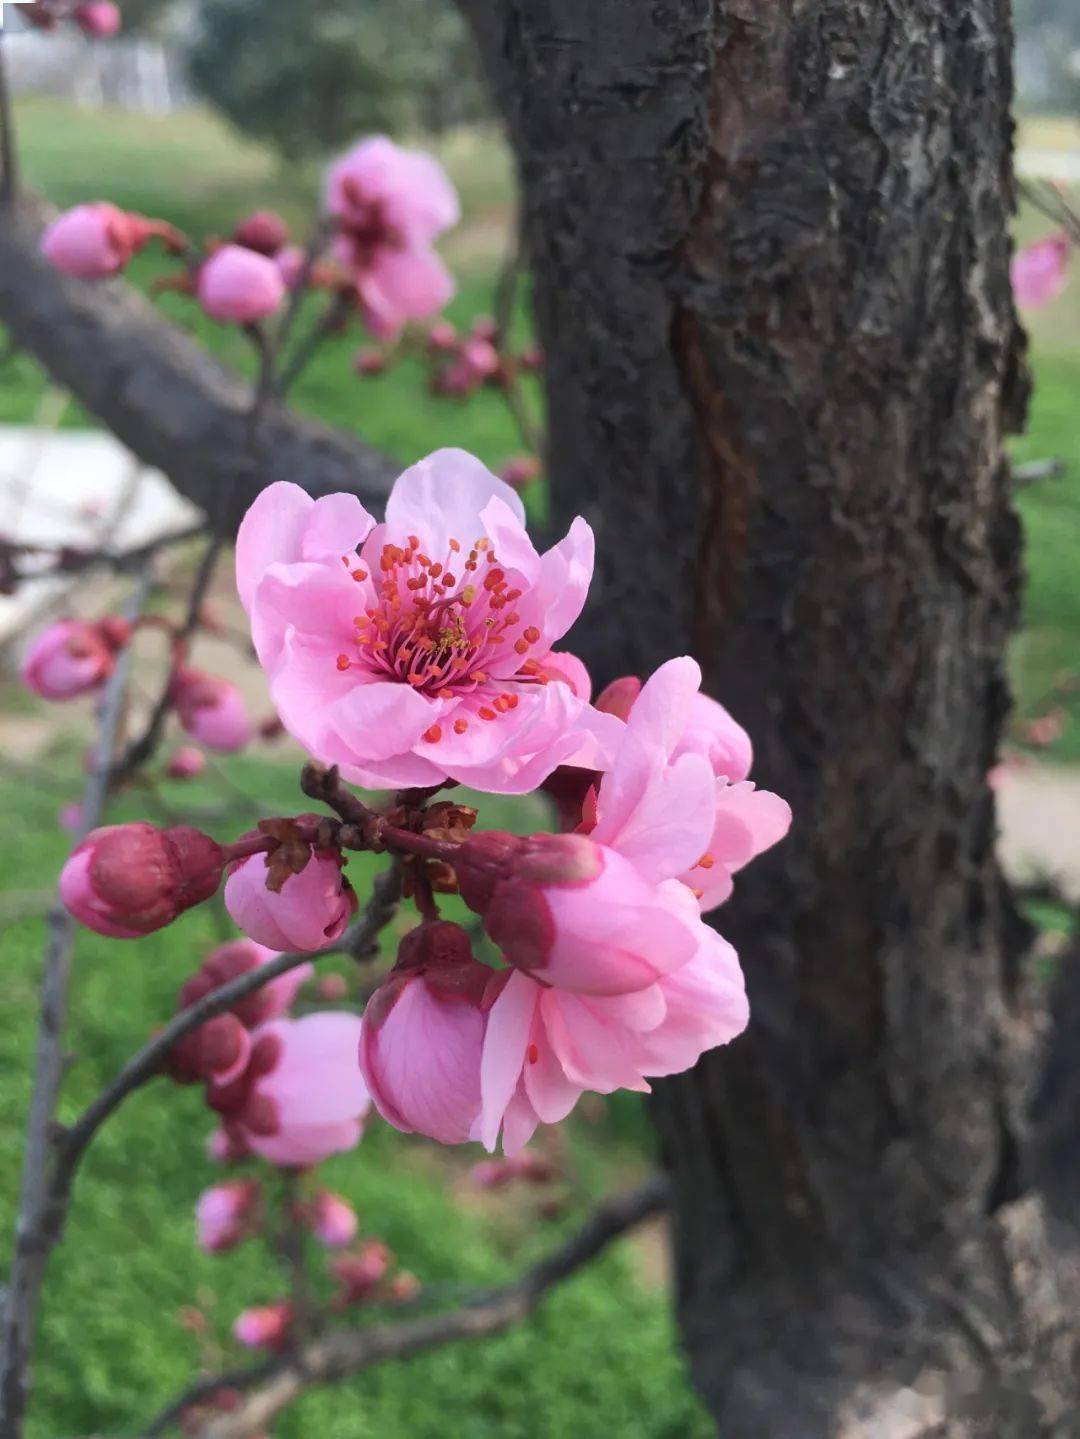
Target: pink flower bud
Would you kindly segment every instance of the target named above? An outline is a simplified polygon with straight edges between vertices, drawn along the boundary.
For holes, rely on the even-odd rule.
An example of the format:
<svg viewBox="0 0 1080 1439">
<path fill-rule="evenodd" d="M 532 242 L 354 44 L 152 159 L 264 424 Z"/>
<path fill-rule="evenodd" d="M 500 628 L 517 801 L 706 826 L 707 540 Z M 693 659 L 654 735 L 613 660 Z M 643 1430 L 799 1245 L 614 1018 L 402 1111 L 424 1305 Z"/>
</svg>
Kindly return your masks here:
<svg viewBox="0 0 1080 1439">
<path fill-rule="evenodd" d="M 288 290 L 294 290 L 299 283 L 305 268 L 306 258 L 304 250 L 294 245 L 286 245 L 273 256 L 274 262 L 277 266 L 283 282 Z"/>
<path fill-rule="evenodd" d="M 358 1225 L 356 1213 L 348 1201 L 339 1195 L 327 1190 L 321 1190 L 310 1204 L 306 1216 L 313 1233 L 325 1246 L 335 1248 L 349 1244 L 356 1236 Z"/>
<path fill-rule="evenodd" d="M 497 351 L 489 340 L 484 338 L 470 337 L 463 342 L 459 350 L 460 362 L 478 379 L 488 379 L 500 369 L 500 359 Z"/>
<path fill-rule="evenodd" d="M 240 1131 L 232 1132 L 223 1127 L 210 1132 L 205 1145 L 205 1154 L 211 1162 L 223 1165 L 235 1163 L 249 1156 L 250 1151 Z"/>
<path fill-rule="evenodd" d="M 453 324 L 445 320 L 438 320 L 429 327 L 427 334 L 427 343 L 430 350 L 435 353 L 448 353 L 456 350 L 458 343 L 458 334 Z"/>
<path fill-rule="evenodd" d="M 221 986 L 265 964 L 276 957 L 278 952 L 245 938 L 228 942 L 218 947 L 207 956 L 197 974 L 187 981 L 180 993 L 180 1009 L 190 1005 Z M 302 985 L 314 975 L 313 967 L 306 963 L 294 967 L 235 1003 L 230 1010 L 247 1028 L 253 1029 L 287 1013 Z"/>
<path fill-rule="evenodd" d="M 63 868 L 59 884 L 61 899 L 72 915 L 93 930 L 111 937 L 134 938 L 154 931 L 172 922 L 183 911 L 208 899 L 219 887 L 225 862 L 224 851 L 210 837 L 191 827 L 160 829 L 146 822 L 96 828 L 77 846 Z"/>
<path fill-rule="evenodd" d="M 278 309 L 287 291 L 280 270 L 272 259 L 236 244 L 225 244 L 214 252 L 200 267 L 197 284 L 197 295 L 204 312 L 220 322 L 247 324 L 266 318 Z"/>
<path fill-rule="evenodd" d="M 198 1243 L 205 1252 L 216 1253 L 232 1248 L 251 1233 L 259 1204 L 261 1191 L 257 1180 L 232 1180 L 210 1187 L 201 1194 L 195 1207 Z"/>
<path fill-rule="evenodd" d="M 366 1298 L 381 1284 L 387 1273 L 391 1258 L 391 1251 L 383 1242 L 371 1241 L 352 1253 L 336 1257 L 329 1263 L 331 1271 L 341 1287 L 338 1298 L 338 1304 L 348 1304 L 360 1302 Z"/>
<path fill-rule="evenodd" d="M 165 1063 L 166 1071 L 175 1082 L 182 1084 L 210 1082 L 220 1085 L 230 1084 L 245 1072 L 250 1057 L 251 1043 L 247 1030 L 235 1015 L 226 1013 L 213 1017 L 177 1041 L 170 1050 Z"/>
<path fill-rule="evenodd" d="M 1070 250 L 1070 242 L 1067 234 L 1061 233 L 1049 236 L 1017 252 L 1012 261 L 1011 278 L 1017 304 L 1022 308 L 1034 309 L 1046 305 L 1058 297 L 1065 288 Z"/>
<path fill-rule="evenodd" d="M 512 1157 L 484 1160 L 473 1166 L 469 1173 L 470 1181 L 481 1189 L 491 1191 L 500 1190 L 517 1181 L 524 1181 L 535 1184 L 547 1183 L 555 1176 L 555 1168 L 548 1162 L 526 1150 Z"/>
<path fill-rule="evenodd" d="M 111 0 L 86 0 L 86 3 L 77 4 L 71 15 L 75 22 L 86 35 L 92 38 L 111 38 L 121 29 L 122 17 L 119 6 Z"/>
<path fill-rule="evenodd" d="M 402 938 L 395 970 L 370 999 L 365 1012 L 360 1048 L 361 1069 L 377 1109 L 388 1122 L 403 1132 L 419 1132 L 446 1144 L 468 1141 L 480 1108 L 480 1060 L 486 1024 L 485 999 L 490 989 L 499 987 L 497 974 L 474 959 L 468 934 L 456 924 L 440 921 L 424 923 Z"/>
<path fill-rule="evenodd" d="M 253 1307 L 245 1310 L 236 1319 L 232 1328 L 233 1337 L 246 1348 L 280 1351 L 287 1347 L 293 1319 L 292 1307 L 286 1300 L 269 1305 Z"/>
<path fill-rule="evenodd" d="M 94 691 L 107 679 L 115 664 L 115 649 L 100 626 L 65 619 L 48 626 L 29 647 L 23 659 L 20 675 L 24 684 L 42 698 L 55 701 L 67 700 Z"/>
<path fill-rule="evenodd" d="M 580 834 L 534 835 L 526 839 L 486 831 L 463 843 L 454 862 L 463 899 L 484 918 L 485 928 L 511 965 L 545 984 L 584 994 L 618 995 L 646 988 L 690 959 L 698 946 L 693 932 L 663 900 L 656 886 L 645 880 L 627 857 Z"/>
<path fill-rule="evenodd" d="M 420 1294 L 422 1286 L 416 1275 L 408 1271 L 399 1271 L 390 1281 L 387 1287 L 387 1298 L 396 1303 L 405 1303 L 414 1299 Z"/>
<path fill-rule="evenodd" d="M 371 349 L 365 349 L 358 353 L 354 362 L 354 368 L 357 374 L 363 377 L 374 377 L 383 373 L 387 367 L 387 357 L 383 351 Z"/>
<path fill-rule="evenodd" d="M 193 746 L 180 746 L 170 758 L 166 766 L 166 772 L 169 777 L 176 779 L 188 779 L 197 777 L 202 774 L 206 766 L 205 754 Z"/>
<path fill-rule="evenodd" d="M 238 245 L 266 256 L 276 255 L 289 242 L 288 228 L 284 220 L 273 211 L 261 210 L 253 213 L 237 224 L 233 232 L 233 240 Z"/>
<path fill-rule="evenodd" d="M 532 345 L 525 348 L 518 357 L 519 368 L 528 373 L 534 373 L 539 371 L 543 368 L 544 360 L 542 350 L 537 345 Z"/>
<path fill-rule="evenodd" d="M 242 695 L 235 685 L 228 681 L 192 668 L 179 670 L 173 681 L 172 697 L 182 729 L 209 749 L 224 753 L 232 753 L 242 748 L 254 738 L 254 727 Z"/>
<path fill-rule="evenodd" d="M 234 921 L 250 938 L 275 950 L 316 950 L 340 937 L 356 909 L 356 896 L 342 872 L 340 856 L 315 850 L 302 872 L 288 876 L 278 893 L 267 888 L 268 857 L 261 853 L 240 861 L 230 873 L 225 886 L 225 905 Z"/>
<path fill-rule="evenodd" d="M 498 473 L 502 480 L 516 490 L 520 491 L 536 481 L 541 473 L 541 464 L 537 458 L 530 456 L 514 458 L 506 462 Z"/>
<path fill-rule="evenodd" d="M 344 976 L 340 974 L 329 974 L 322 977 L 318 983 L 317 989 L 320 998 L 331 1003 L 340 1002 L 348 997 L 348 984 Z"/>
<path fill-rule="evenodd" d="M 642 689 L 642 681 L 636 676 L 628 675 L 615 680 L 608 684 L 598 697 L 594 706 L 602 712 L 612 714 L 624 722 L 628 719 L 633 706 Z"/>
<path fill-rule="evenodd" d="M 149 237 L 152 227 L 140 216 L 125 212 L 108 202 L 100 201 L 78 206 L 60 215 L 43 233 L 40 244 L 41 253 L 59 270 L 80 279 L 102 279 L 117 275 Z"/>
</svg>

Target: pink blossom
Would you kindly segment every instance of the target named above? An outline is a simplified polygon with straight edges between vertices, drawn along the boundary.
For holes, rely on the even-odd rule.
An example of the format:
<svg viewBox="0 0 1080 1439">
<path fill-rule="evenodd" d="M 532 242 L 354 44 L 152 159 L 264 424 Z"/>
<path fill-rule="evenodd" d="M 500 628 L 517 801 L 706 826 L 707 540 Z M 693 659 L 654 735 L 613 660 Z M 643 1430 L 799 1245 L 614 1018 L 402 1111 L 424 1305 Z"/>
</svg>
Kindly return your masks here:
<svg viewBox="0 0 1080 1439">
<path fill-rule="evenodd" d="M 519 1181 L 535 1184 L 546 1184 L 554 1178 L 557 1171 L 551 1163 L 531 1151 L 523 1151 L 511 1158 L 491 1159 L 482 1161 L 473 1166 L 469 1173 L 470 1181 L 482 1190 L 497 1191 Z"/>
<path fill-rule="evenodd" d="M 62 620 L 49 625 L 31 644 L 25 654 L 20 671 L 22 682 L 39 697 L 52 701 L 68 700 L 94 691 L 106 680 L 114 668 L 116 649 L 100 626 L 72 620 Z"/>
<path fill-rule="evenodd" d="M 353 495 L 332 495 L 314 502 L 300 488 L 280 482 L 261 492 L 242 523 L 237 542 L 237 582 L 276 707 L 285 726 L 316 759 L 340 766 L 345 779 L 369 788 L 429 785 L 451 777 L 485 791 L 526 793 L 562 762 L 597 767 L 623 728 L 615 718 L 594 712 L 556 672 L 548 673 L 543 659 L 580 614 L 593 570 L 593 536 L 585 521 L 575 520 L 566 538 L 541 557 L 530 543 L 519 498 L 470 455 L 444 449 L 401 475 L 387 503 L 385 523 L 378 526 Z"/>
<path fill-rule="evenodd" d="M 469 1138 L 480 1107 L 480 1057 L 486 1023 L 485 1000 L 488 990 L 499 981 L 495 972 L 474 960 L 468 935 L 456 924 L 440 921 L 421 925 L 403 938 L 394 969 L 366 1006 L 360 1046 L 360 1065 L 374 1104 L 384 1119 L 402 1132 L 418 1132 L 445 1143 L 463 1143 Z"/>
<path fill-rule="evenodd" d="M 145 242 L 151 231 L 143 217 L 127 213 L 107 202 L 101 201 L 78 206 L 63 213 L 47 227 L 40 241 L 41 252 L 58 270 L 81 279 L 102 279 L 116 275 Z"/>
<path fill-rule="evenodd" d="M 204 1147 L 207 1158 L 214 1163 L 225 1165 L 237 1162 L 249 1156 L 250 1151 L 242 1135 L 238 1130 L 232 1133 L 223 1128 L 218 1128 L 210 1133 Z"/>
<path fill-rule="evenodd" d="M 249 743 L 254 737 L 254 727 L 241 692 L 229 681 L 192 668 L 183 668 L 174 676 L 172 698 L 182 729 L 209 749 L 224 753 L 235 752 Z"/>
<path fill-rule="evenodd" d="M 357 1061 L 361 1024 L 359 1017 L 342 1012 L 318 1012 L 296 1020 L 277 1019 L 253 1031 L 250 1060 L 244 1073 L 228 1085 L 209 1087 L 207 1101 L 222 1116 L 229 1134 L 238 1133 L 253 1152 L 282 1167 L 308 1167 L 356 1145 L 370 1101 Z"/>
<path fill-rule="evenodd" d="M 288 876 L 278 893 L 267 888 L 268 857 L 261 853 L 238 862 L 232 869 L 225 884 L 225 904 L 232 919 L 251 939 L 276 950 L 316 950 L 340 937 L 357 907 L 356 896 L 342 872 L 340 856 L 315 851 L 301 873 Z"/>
<path fill-rule="evenodd" d="M 499 471 L 500 478 L 516 491 L 520 491 L 537 481 L 542 471 L 540 462 L 535 456 L 522 456 L 508 460 Z"/>
<path fill-rule="evenodd" d="M 225 323 L 251 324 L 272 314 L 278 309 L 285 295 L 286 287 L 279 268 L 273 259 L 238 244 L 225 244 L 215 251 L 200 267 L 196 287 L 198 300 L 205 312 L 212 318 Z"/>
<path fill-rule="evenodd" d="M 320 1190 L 308 1207 L 307 1216 L 312 1231 L 323 1245 L 336 1249 L 351 1243 L 357 1234 L 358 1222 L 355 1210 L 345 1198 L 328 1190 Z"/>
<path fill-rule="evenodd" d="M 356 1252 L 335 1257 L 330 1264 L 330 1269 L 340 1286 L 337 1302 L 339 1306 L 360 1302 L 369 1296 L 383 1281 L 389 1268 L 391 1257 L 390 1249 L 381 1241 L 368 1241 Z"/>
<path fill-rule="evenodd" d="M 659 880 L 672 877 L 670 840 L 685 826 L 688 808 L 707 802 L 711 823 L 696 855 L 673 872 L 698 895 L 703 912 L 717 906 L 731 894 L 733 874 L 783 837 L 791 823 L 791 811 L 785 801 L 743 779 L 733 783 L 725 772 L 743 774 L 749 763 L 749 741 L 740 743 L 741 731 L 720 706 L 699 696 L 700 671 L 693 659 L 681 658 L 660 666 L 631 704 L 623 742 L 595 797 L 595 822 L 584 823 L 594 841 L 620 850 L 643 876 Z M 701 778 L 703 761 L 714 775 L 711 788 Z"/>
<path fill-rule="evenodd" d="M 538 1123 L 555 1123 L 565 1118 L 585 1090 L 606 1094 L 618 1089 L 648 1091 L 648 1078 L 680 1072 L 692 1066 L 703 1052 L 733 1039 L 745 1028 L 748 1017 L 743 978 L 734 949 L 697 917 L 692 897 L 682 885 L 666 890 L 668 900 L 696 935 L 698 948 L 690 960 L 643 991 L 613 996 L 576 994 L 538 984 L 522 972 L 513 973 L 489 1013 L 481 1070 L 482 1110 L 474 1135 L 494 1150 L 501 1127 L 505 1154 L 512 1157 L 528 1142 Z"/>
<path fill-rule="evenodd" d="M 246 938 L 227 942 L 213 950 L 204 960 L 197 974 L 187 981 L 180 992 L 180 1008 L 187 1007 L 223 985 L 275 959 L 279 952 Z M 285 1015 L 291 1007 L 299 990 L 314 974 L 313 966 L 308 962 L 290 969 L 235 1003 L 230 1010 L 249 1029 Z"/>
<path fill-rule="evenodd" d="M 260 1198 L 260 1188 L 257 1182 L 249 1179 L 228 1181 L 208 1188 L 200 1195 L 195 1211 L 199 1247 L 209 1253 L 222 1252 L 233 1247 L 250 1234 Z"/>
<path fill-rule="evenodd" d="M 178 1040 L 169 1051 L 165 1065 L 169 1077 L 179 1084 L 194 1084 L 208 1081 L 220 1085 L 229 1085 L 245 1072 L 250 1058 L 252 1045 L 248 1031 L 234 1014 L 225 1013 L 214 1016 Z"/>
<path fill-rule="evenodd" d="M 166 772 L 170 778 L 181 779 L 195 778 L 202 774 L 206 766 L 206 759 L 202 751 L 192 746 L 186 745 L 178 748 L 170 758 L 166 766 Z"/>
<path fill-rule="evenodd" d="M 86 0 L 86 3 L 77 4 L 72 13 L 73 18 L 78 26 L 91 38 L 111 38 L 121 29 L 122 19 L 120 7 L 111 0 Z"/>
<path fill-rule="evenodd" d="M 710 821 L 707 769 L 696 759 L 686 767 L 683 786 L 669 795 L 672 808 L 661 825 L 653 824 L 651 863 L 640 869 L 628 855 L 581 835 L 534 835 L 524 839 L 494 831 L 484 831 L 462 844 L 455 862 L 462 898 L 484 921 L 485 928 L 511 965 L 549 986 L 591 995 L 620 995 L 653 986 L 662 974 L 678 969 L 693 956 L 697 943 L 693 930 L 667 900 L 660 885 L 702 853 Z"/>
<path fill-rule="evenodd" d="M 1056 299 L 1065 288 L 1071 246 L 1068 235 L 1059 233 L 1047 237 L 1017 252 L 1012 260 L 1011 277 L 1015 298 L 1020 308 L 1038 308 Z"/>
<path fill-rule="evenodd" d="M 93 829 L 73 851 L 60 874 L 59 895 L 70 913 L 89 928 L 109 937 L 134 938 L 157 930 L 172 922 L 180 913 L 210 897 L 218 889 L 225 861 L 224 851 L 208 836 L 188 826 L 160 829 L 143 822 Z"/>
<path fill-rule="evenodd" d="M 284 1349 L 288 1344 L 293 1318 L 292 1306 L 286 1301 L 280 1301 L 273 1304 L 248 1308 L 239 1315 L 232 1326 L 233 1337 L 246 1348 L 276 1351 Z"/>
<path fill-rule="evenodd" d="M 329 168 L 326 185 L 326 209 L 339 225 L 332 251 L 351 273 L 364 319 L 378 338 L 393 339 L 406 321 L 427 318 L 441 309 L 453 294 L 455 285 L 430 243 L 437 235 L 457 221 L 460 213 L 456 194 L 440 165 L 428 155 L 400 149 L 385 137 L 374 137 L 359 144 Z"/>
</svg>

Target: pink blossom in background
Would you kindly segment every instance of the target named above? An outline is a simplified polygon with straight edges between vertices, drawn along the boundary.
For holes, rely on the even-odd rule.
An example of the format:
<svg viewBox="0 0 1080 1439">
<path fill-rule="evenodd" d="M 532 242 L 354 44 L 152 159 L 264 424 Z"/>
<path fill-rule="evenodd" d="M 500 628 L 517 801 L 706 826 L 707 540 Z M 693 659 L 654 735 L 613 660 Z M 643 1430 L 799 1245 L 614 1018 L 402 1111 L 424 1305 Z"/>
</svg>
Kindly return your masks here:
<svg viewBox="0 0 1080 1439">
<path fill-rule="evenodd" d="M 58 815 L 58 825 L 72 834 L 78 833 L 82 825 L 83 817 L 82 805 L 76 801 L 62 807 Z"/>
<path fill-rule="evenodd" d="M 224 244 L 200 266 L 196 287 L 197 298 L 205 313 L 219 322 L 249 324 L 267 318 L 278 309 L 286 293 L 286 286 L 279 268 L 272 258 L 238 244 Z"/>
<path fill-rule="evenodd" d="M 240 690 L 229 681 L 186 666 L 178 671 L 173 682 L 172 698 L 182 729 L 208 748 L 223 753 L 232 753 L 246 746 L 254 737 L 255 729 Z"/>
<path fill-rule="evenodd" d="M 356 897 L 342 871 L 338 856 L 315 851 L 302 872 L 288 877 L 278 893 L 267 888 L 267 857 L 262 853 L 240 861 L 232 869 L 225 884 L 225 904 L 232 919 L 250 938 L 275 950 L 316 950 L 340 937 L 357 908 Z"/>
<path fill-rule="evenodd" d="M 49 625 L 28 647 L 20 668 L 21 681 L 39 697 L 53 701 L 67 700 L 95 691 L 108 677 L 114 668 L 116 649 L 100 626 L 72 620 L 62 620 Z"/>
<path fill-rule="evenodd" d="M 127 213 L 107 202 L 101 201 L 78 206 L 63 213 L 46 228 L 40 242 L 41 253 L 58 269 L 77 278 L 91 280 L 114 276 L 127 265 L 133 255 L 145 242 L 152 230 L 143 217 Z"/>
<path fill-rule="evenodd" d="M 320 1190 L 307 1207 L 306 1216 L 312 1231 L 321 1243 L 328 1247 L 337 1248 L 351 1243 L 357 1234 L 358 1222 L 355 1210 L 345 1198 L 328 1190 Z"/>
<path fill-rule="evenodd" d="M 252 213 L 235 226 L 232 238 L 235 244 L 268 256 L 275 256 L 289 243 L 289 234 L 286 222 L 275 211 L 261 210 Z"/>
<path fill-rule="evenodd" d="M 155 931 L 172 922 L 182 911 L 209 898 L 219 887 L 225 859 L 222 849 L 204 833 L 187 826 L 159 829 L 146 822 L 96 828 L 73 850 L 60 875 L 59 895 L 70 913 L 89 928 L 109 937 L 132 938 Z"/>
<path fill-rule="evenodd" d="M 469 1179 L 478 1188 L 489 1191 L 497 1191 L 519 1181 L 535 1184 L 546 1184 L 556 1176 L 555 1167 L 548 1161 L 529 1151 L 523 1151 L 511 1158 L 488 1159 L 475 1164 L 469 1172 Z"/>
<path fill-rule="evenodd" d="M 699 668 L 693 660 L 680 657 L 660 666 L 631 704 L 623 742 L 609 771 L 604 776 L 597 792 L 593 819 L 584 823 L 594 841 L 620 849 L 642 873 L 671 878 L 669 856 L 656 852 L 657 841 L 682 821 L 673 814 L 674 806 L 699 806 L 707 793 L 712 823 L 695 856 L 674 873 L 698 895 L 703 912 L 713 908 L 731 895 L 733 873 L 785 836 L 792 818 L 787 802 L 741 778 L 733 784 L 724 770 L 742 776 L 750 763 L 750 746 L 738 739 L 744 733 L 714 701 L 701 702 Z M 711 787 L 701 788 L 701 764 L 707 764 L 713 776 Z"/>
<path fill-rule="evenodd" d="M 273 1304 L 248 1308 L 239 1315 L 232 1326 L 233 1337 L 245 1348 L 275 1351 L 283 1350 L 287 1345 L 293 1320 L 292 1306 L 285 1300 Z"/>
<path fill-rule="evenodd" d="M 76 5 L 72 13 L 73 20 L 85 34 L 92 38 L 111 38 L 119 32 L 122 22 L 120 7 L 111 0 L 87 0 L 87 2 Z"/>
<path fill-rule="evenodd" d="M 1038 308 L 1051 302 L 1063 292 L 1067 279 L 1067 268 L 1070 257 L 1070 239 L 1065 233 L 1059 233 L 1045 238 L 1018 251 L 1012 260 L 1011 277 L 1016 302 L 1022 308 Z"/>
<path fill-rule="evenodd" d="M 179 1008 L 187 1007 L 223 985 L 273 960 L 280 952 L 244 938 L 227 942 L 213 950 L 203 961 L 198 972 L 180 990 Z M 249 1029 L 285 1015 L 291 1007 L 299 990 L 315 974 L 312 964 L 305 963 L 293 967 L 235 1003 L 229 1010 Z"/>
<path fill-rule="evenodd" d="M 339 765 L 346 780 L 371 788 L 432 784 L 451 777 L 488 792 L 522 793 L 531 790 L 560 763 L 599 768 L 623 730 L 617 718 L 593 710 L 545 657 L 581 612 L 593 569 L 593 538 L 588 525 L 576 519 L 565 539 L 541 557 L 526 534 L 522 504 L 514 492 L 465 452 L 444 449 L 400 476 L 387 503 L 385 523 L 378 526 L 353 495 L 332 495 L 315 502 L 297 487 L 281 482 L 265 489 L 246 514 L 237 539 L 237 584 L 275 705 L 287 729 L 317 760 Z"/>
<path fill-rule="evenodd" d="M 325 209 L 338 225 L 332 251 L 353 278 L 361 312 L 370 329 L 381 339 L 394 339 L 406 321 L 425 319 L 441 310 L 454 293 L 453 281 L 431 244 L 436 236 L 457 222 L 461 214 L 456 194 L 442 167 L 429 155 L 402 149 L 385 137 L 377 136 L 361 142 L 331 166 L 326 178 Z"/>
<path fill-rule="evenodd" d="M 299 246 L 291 245 L 286 245 L 275 254 L 273 258 L 285 287 L 289 290 L 293 290 L 299 283 L 304 271 L 306 261 L 305 252 Z"/>
<path fill-rule="evenodd" d="M 498 989 L 499 975 L 474 959 L 467 933 L 455 924 L 439 921 L 423 924 L 402 939 L 396 966 L 366 1006 L 359 1054 L 361 1068 L 375 1106 L 384 1119 L 402 1132 L 418 1132 L 450 1145 L 468 1140 L 480 1107 L 480 1058 L 486 1024 L 485 1002 L 489 989 Z"/>
<path fill-rule="evenodd" d="M 204 772 L 206 765 L 205 755 L 198 749 L 192 746 L 180 746 L 172 755 L 166 765 L 166 772 L 169 777 L 176 779 L 188 779 L 197 777 Z"/>
<path fill-rule="evenodd" d="M 507 461 L 499 471 L 499 477 L 515 491 L 520 491 L 537 481 L 542 471 L 542 467 L 539 460 L 532 456 L 521 456 Z"/>
<path fill-rule="evenodd" d="M 212 1162 L 222 1165 L 236 1163 L 250 1155 L 250 1151 L 246 1143 L 238 1132 L 231 1134 L 222 1127 L 211 1132 L 206 1141 L 204 1147 L 207 1158 Z"/>
<path fill-rule="evenodd" d="M 250 1234 L 257 1215 L 261 1191 L 255 1180 L 234 1180 L 207 1188 L 199 1197 L 195 1210 L 198 1244 L 207 1253 L 218 1253 L 233 1247 Z"/>
<path fill-rule="evenodd" d="M 284 1167 L 310 1167 L 357 1144 L 370 1101 L 357 1061 L 361 1022 L 357 1016 L 341 1012 L 319 1012 L 296 1020 L 278 1019 L 253 1031 L 251 1057 L 244 1073 L 228 1085 L 209 1087 L 207 1101 L 222 1117 L 228 1133 L 238 1133 L 252 1151 L 272 1163 Z"/>
<path fill-rule="evenodd" d="M 335 1257 L 330 1264 L 330 1269 L 340 1286 L 337 1301 L 339 1306 L 361 1302 L 377 1289 L 386 1276 L 390 1265 L 391 1255 L 389 1248 L 381 1241 L 369 1241 L 353 1252 Z"/>
</svg>

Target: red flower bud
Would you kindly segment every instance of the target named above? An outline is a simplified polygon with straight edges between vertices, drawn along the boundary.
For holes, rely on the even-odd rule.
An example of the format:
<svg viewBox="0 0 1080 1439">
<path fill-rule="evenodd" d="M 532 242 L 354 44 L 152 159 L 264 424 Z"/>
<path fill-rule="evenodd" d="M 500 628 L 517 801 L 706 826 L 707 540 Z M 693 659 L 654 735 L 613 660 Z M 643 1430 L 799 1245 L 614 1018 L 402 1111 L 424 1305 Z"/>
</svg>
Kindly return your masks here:
<svg viewBox="0 0 1080 1439">
<path fill-rule="evenodd" d="M 71 914 L 92 930 L 111 937 L 132 938 L 153 932 L 172 922 L 181 912 L 208 899 L 220 885 L 225 861 L 224 851 L 209 836 L 189 826 L 161 829 L 144 822 L 95 829 L 73 851 L 60 876 L 60 896 Z"/>
<path fill-rule="evenodd" d="M 236 244 L 270 257 L 284 247 L 289 241 L 288 227 L 283 219 L 273 211 L 261 210 L 253 213 L 237 224 L 232 237 Z"/>
</svg>

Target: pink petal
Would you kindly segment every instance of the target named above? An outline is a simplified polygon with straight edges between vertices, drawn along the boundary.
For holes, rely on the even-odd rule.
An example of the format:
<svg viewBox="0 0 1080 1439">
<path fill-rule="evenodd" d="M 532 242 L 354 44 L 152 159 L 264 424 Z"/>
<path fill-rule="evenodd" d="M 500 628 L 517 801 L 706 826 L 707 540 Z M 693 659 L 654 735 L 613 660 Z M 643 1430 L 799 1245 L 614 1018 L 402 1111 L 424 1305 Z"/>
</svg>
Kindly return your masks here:
<svg viewBox="0 0 1080 1439">
<path fill-rule="evenodd" d="M 494 1151 L 502 1121 L 519 1083 L 541 987 L 521 973 L 514 972 L 510 977 L 489 1014 L 481 1062 L 481 1092 L 482 1104 L 478 1137 L 489 1151 Z"/>
<path fill-rule="evenodd" d="M 465 547 L 482 535 L 481 515 L 492 497 L 499 497 L 524 525 L 524 509 L 518 495 L 474 457 L 459 449 L 443 449 L 435 452 L 405 471 L 396 481 L 386 506 L 386 527 L 394 536 L 403 538 L 416 533 L 433 558 L 443 559 L 451 536 Z"/>
<path fill-rule="evenodd" d="M 281 1042 L 280 1058 L 274 1068 L 257 1082 L 257 1091 L 273 1098 L 283 1130 L 305 1125 L 326 1126 L 350 1122 L 366 1114 L 370 1100 L 357 1060 L 362 1020 L 357 1015 L 330 1011 L 311 1014 L 297 1020 L 275 1020 L 259 1027 L 252 1035 L 255 1046 L 262 1037 L 271 1035 Z"/>
</svg>

